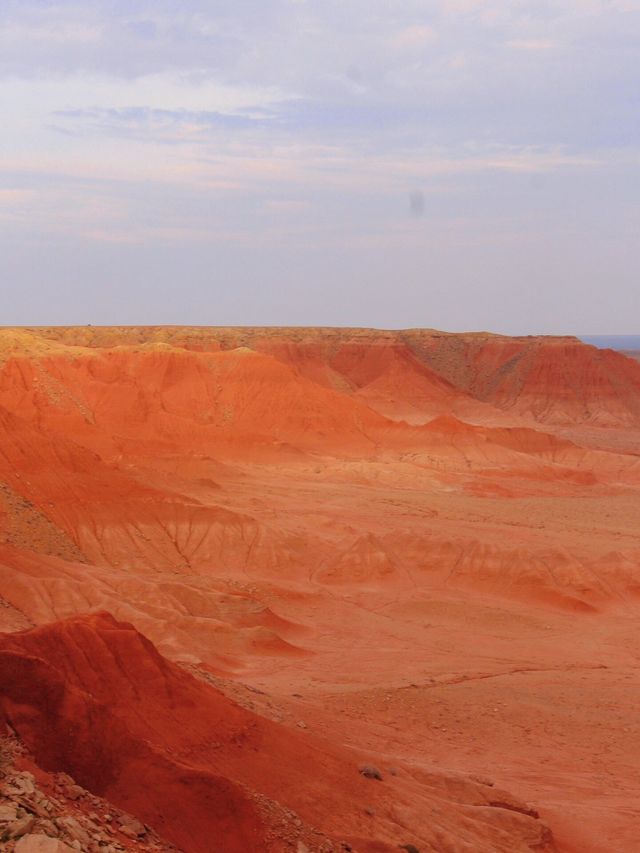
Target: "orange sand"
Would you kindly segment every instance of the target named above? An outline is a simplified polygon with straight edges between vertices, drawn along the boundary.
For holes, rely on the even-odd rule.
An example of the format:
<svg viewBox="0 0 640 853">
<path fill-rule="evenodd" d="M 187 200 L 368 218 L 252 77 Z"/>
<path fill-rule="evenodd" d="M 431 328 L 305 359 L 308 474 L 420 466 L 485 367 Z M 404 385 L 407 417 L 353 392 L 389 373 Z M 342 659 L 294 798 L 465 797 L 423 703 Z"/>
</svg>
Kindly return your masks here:
<svg viewBox="0 0 640 853">
<path fill-rule="evenodd" d="M 56 622 L 54 626 L 0 638 L 0 709 L 46 768 L 71 772 L 81 784 L 137 815 L 187 852 L 205 850 L 216 832 L 221 850 L 291 850 L 292 836 L 278 830 L 287 808 L 336 847 L 344 840 L 359 851 L 392 850 L 411 842 L 421 851 L 549 851 L 597 853 L 635 849 L 640 815 L 640 734 L 636 628 L 640 595 L 640 362 L 566 338 L 508 338 L 485 334 L 451 335 L 432 331 L 134 328 L 0 330 L 0 619 L 0 631 L 17 631 Z M 115 764 L 102 779 L 95 744 L 110 738 Z M 382 783 L 357 773 L 363 761 L 381 768 Z M 73 744 L 62 736 L 68 714 L 79 720 Z M 130 623 L 153 642 L 163 659 L 132 630 L 97 611 Z M 53 695 L 62 710 L 55 727 L 46 716 Z M 120 653 L 130 662 L 124 671 L 111 663 Z M 182 822 L 171 803 L 183 802 Z"/>
</svg>

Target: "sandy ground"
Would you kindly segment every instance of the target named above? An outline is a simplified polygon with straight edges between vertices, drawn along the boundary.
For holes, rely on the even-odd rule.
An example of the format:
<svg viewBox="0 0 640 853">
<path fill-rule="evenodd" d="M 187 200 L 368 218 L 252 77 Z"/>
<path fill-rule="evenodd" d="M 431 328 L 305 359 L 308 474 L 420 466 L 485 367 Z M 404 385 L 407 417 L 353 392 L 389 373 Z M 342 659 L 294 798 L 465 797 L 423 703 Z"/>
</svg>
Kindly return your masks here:
<svg viewBox="0 0 640 853">
<path fill-rule="evenodd" d="M 287 332 L 246 340 L 229 331 L 227 344 L 252 344 L 260 352 L 235 351 L 188 353 L 176 348 L 176 332 L 155 332 L 146 343 L 114 330 L 59 333 L 9 341 L 2 368 L 0 490 L 0 629 L 13 631 L 102 608 L 132 623 L 165 655 L 213 683 L 248 708 L 300 734 L 356 750 L 382 766 L 427 773 L 453 771 L 490 781 L 534 806 L 552 830 L 559 853 L 613 853 L 636 849 L 640 814 L 640 742 L 637 623 L 640 599 L 640 428 L 635 392 L 640 366 L 629 360 L 604 362 L 587 347 L 555 339 L 538 347 L 493 337 L 455 343 L 409 338 L 410 352 L 385 339 L 384 353 L 361 354 L 351 339 L 349 353 L 327 355 L 321 335 L 287 342 Z M 575 387 L 549 385 L 559 347 L 575 369 Z"/>
</svg>

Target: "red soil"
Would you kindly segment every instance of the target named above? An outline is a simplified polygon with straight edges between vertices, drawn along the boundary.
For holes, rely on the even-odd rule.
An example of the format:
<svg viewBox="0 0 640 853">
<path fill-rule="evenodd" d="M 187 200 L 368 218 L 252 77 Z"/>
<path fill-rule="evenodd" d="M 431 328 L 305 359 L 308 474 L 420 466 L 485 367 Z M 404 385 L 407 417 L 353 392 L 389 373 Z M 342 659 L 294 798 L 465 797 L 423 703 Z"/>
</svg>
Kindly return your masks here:
<svg viewBox="0 0 640 853">
<path fill-rule="evenodd" d="M 487 850 L 552 849 L 549 833 L 524 804 L 486 785 L 443 775 L 429 781 L 405 769 L 377 784 L 357 772 L 364 756 L 256 715 L 167 661 L 131 626 L 99 612 L 0 639 L 0 676 L 4 685 L 2 706 L 5 719 L 46 770 L 67 771 L 84 786 L 134 813 L 182 849 L 208 853 L 213 847 L 230 851 L 287 849 L 287 839 L 277 838 L 282 829 L 295 830 L 296 822 L 278 803 L 294 810 L 305 826 L 318 827 L 337 841 L 349 838 L 360 850 L 392 849 L 403 836 L 432 847 L 441 840 L 451 851 L 465 844 Z M 435 827 L 429 817 L 441 807 L 444 814 Z M 362 803 L 375 803 L 376 815 L 367 816 Z M 413 823 L 409 827 L 396 817 L 396 809 Z"/>
<path fill-rule="evenodd" d="M 312 850 L 346 841 L 357 850 L 386 850 L 408 843 L 430 851 L 552 850 L 594 853 L 632 849 L 637 840 L 640 740 L 637 716 L 635 629 L 640 591 L 640 363 L 566 338 L 509 338 L 421 331 L 107 328 L 0 330 L 0 630 L 45 626 L 0 639 L 0 708 L 45 769 L 69 771 L 83 785 L 144 820 L 185 851 L 249 849 L 284 850 L 301 840 Z M 470 778 L 486 776 L 535 805 L 543 821 L 527 815 L 518 800 Z M 362 777 L 356 770 L 364 762 L 381 767 L 383 783 Z"/>
</svg>

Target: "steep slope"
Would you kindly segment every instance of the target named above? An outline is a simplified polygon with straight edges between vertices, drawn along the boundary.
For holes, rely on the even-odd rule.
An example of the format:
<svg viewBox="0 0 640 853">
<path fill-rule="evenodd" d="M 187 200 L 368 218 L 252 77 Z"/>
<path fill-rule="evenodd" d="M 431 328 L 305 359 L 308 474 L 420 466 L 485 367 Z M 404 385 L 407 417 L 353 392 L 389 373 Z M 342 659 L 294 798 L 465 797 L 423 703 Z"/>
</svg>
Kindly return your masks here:
<svg viewBox="0 0 640 853">
<path fill-rule="evenodd" d="M 235 513 L 212 502 L 207 505 L 173 492 L 144 485 L 112 463 L 107 463 L 96 453 L 58 434 L 47 435 L 27 421 L 0 408 L 0 540 L 64 558 L 114 566 L 146 565 L 177 572 L 212 564 L 245 566 L 253 560 L 273 559 L 280 536 L 247 514 Z"/>
<path fill-rule="evenodd" d="M 352 394 L 371 408 L 387 417 L 412 423 L 421 423 L 435 414 L 456 412 L 479 418 L 488 414 L 491 408 L 477 402 L 417 359 L 406 344 L 381 333 L 379 337 L 367 338 L 356 337 L 351 341 L 346 334 L 343 340 L 302 340 L 295 343 L 285 343 L 276 338 L 258 339 L 255 345 L 291 366 L 319 384 Z M 493 417 L 500 417 L 494 410 Z"/>
<path fill-rule="evenodd" d="M 106 351 L 68 348 L 63 353 L 41 359 L 28 351 L 21 357 L 12 357 L 5 362 L 0 373 L 0 404 L 22 416 L 54 430 L 73 429 L 75 437 L 103 455 L 114 456 L 119 452 L 146 454 L 167 452 L 178 442 L 196 451 L 227 455 L 235 453 L 249 459 L 253 448 L 287 445 L 319 452 L 339 448 L 340 452 L 373 450 L 377 433 L 388 428 L 387 420 L 344 394 L 319 386 L 272 357 L 244 348 L 215 353 L 197 353 L 156 344 L 135 349 L 122 348 Z"/>
<path fill-rule="evenodd" d="M 429 784 L 396 778 L 378 783 L 358 773 L 358 755 L 257 716 L 167 661 L 130 625 L 115 622 L 108 614 L 96 614 L 17 634 L 0 636 L 0 717 L 22 739 L 45 770 L 68 772 L 84 786 L 140 818 L 187 853 L 209 853 L 213 841 L 223 853 L 250 850 L 284 850 L 298 839 L 303 842 L 317 830 L 314 844 L 322 843 L 322 834 L 349 840 L 358 851 L 391 851 L 410 836 L 417 844 L 435 845 L 445 853 L 470 845 L 479 852 L 553 851 L 551 834 L 528 807 L 486 785 L 434 775 Z M 363 797 L 375 802 L 380 816 L 368 821 L 359 806 Z M 414 828 L 401 825 L 392 815 L 404 812 L 415 820 Z M 424 819 L 437 803 L 437 816 Z M 323 850 L 337 849 L 328 841 Z"/>
<path fill-rule="evenodd" d="M 400 333 L 418 357 L 455 385 L 475 397 L 514 414 L 550 424 L 591 424 L 599 426 L 631 426 L 640 424 L 640 367 L 637 362 L 612 350 L 601 350 L 572 338 L 511 338 L 487 335 L 427 335 L 417 330 Z"/>
<path fill-rule="evenodd" d="M 344 392 L 354 391 L 374 381 L 386 368 L 394 372 L 393 361 L 411 362 L 411 369 L 421 374 L 422 391 L 415 402 L 409 393 L 394 401 L 411 418 L 416 401 L 420 408 L 420 395 L 445 405 L 439 413 L 430 408 L 430 415 L 450 413 L 451 400 L 446 390 L 453 386 L 462 400 L 472 398 L 517 417 L 526 417 L 550 424 L 591 424 L 601 426 L 637 425 L 640 419 L 640 367 L 636 360 L 611 350 L 599 350 L 572 337 L 535 336 L 510 337 L 485 333 L 445 333 L 430 329 L 384 330 L 337 328 L 218 328 L 142 327 L 118 328 L 77 327 L 73 328 L 20 330 L 19 335 L 31 335 L 40 350 L 62 344 L 97 348 L 158 342 L 197 351 L 221 351 L 244 346 L 274 356 L 317 383 Z M 382 412 L 391 413 L 390 401 L 376 398 Z M 469 410 L 453 412 L 473 419 Z M 392 397 L 398 390 L 394 380 Z M 19 334 L 10 330 L 0 334 Z"/>
</svg>

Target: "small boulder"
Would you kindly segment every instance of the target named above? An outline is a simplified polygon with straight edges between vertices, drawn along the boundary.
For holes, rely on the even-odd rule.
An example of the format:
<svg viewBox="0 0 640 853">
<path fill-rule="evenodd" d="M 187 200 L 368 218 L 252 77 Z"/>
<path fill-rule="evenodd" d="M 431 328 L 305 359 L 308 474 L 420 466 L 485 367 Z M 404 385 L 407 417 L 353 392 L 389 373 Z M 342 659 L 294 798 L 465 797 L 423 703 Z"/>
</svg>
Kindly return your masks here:
<svg viewBox="0 0 640 853">
<path fill-rule="evenodd" d="M 77 784 L 74 784 L 67 787 L 65 791 L 68 798 L 75 801 L 82 798 L 87 794 L 86 790 Z"/>
<path fill-rule="evenodd" d="M 36 818 L 32 815 L 27 815 L 9 824 L 7 828 L 8 838 L 18 838 L 29 833 L 36 823 Z"/>
<path fill-rule="evenodd" d="M 10 823 L 14 822 L 18 820 L 18 816 L 16 807 L 11 804 L 0 804 L 0 823 Z"/>
<path fill-rule="evenodd" d="M 71 846 L 75 846 L 75 842 L 79 843 L 81 848 L 89 845 L 91 839 L 88 833 L 80 823 L 75 818 L 69 817 L 62 817 L 55 820 L 56 825 L 62 834 L 69 837 Z"/>
<path fill-rule="evenodd" d="M 59 831 L 52 821 L 48 819 L 38 821 L 38 826 L 39 830 L 47 836 L 50 836 L 54 838 L 58 837 Z"/>
<path fill-rule="evenodd" d="M 379 769 L 373 765 L 365 764 L 359 767 L 360 774 L 367 778 L 382 781 L 383 777 Z"/>
<path fill-rule="evenodd" d="M 120 829 L 122 833 L 131 838 L 137 838 L 146 834 L 146 828 L 139 820 L 133 817 L 124 816 L 119 819 Z"/>
</svg>

